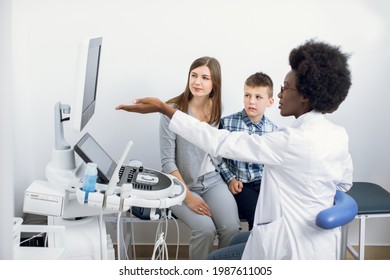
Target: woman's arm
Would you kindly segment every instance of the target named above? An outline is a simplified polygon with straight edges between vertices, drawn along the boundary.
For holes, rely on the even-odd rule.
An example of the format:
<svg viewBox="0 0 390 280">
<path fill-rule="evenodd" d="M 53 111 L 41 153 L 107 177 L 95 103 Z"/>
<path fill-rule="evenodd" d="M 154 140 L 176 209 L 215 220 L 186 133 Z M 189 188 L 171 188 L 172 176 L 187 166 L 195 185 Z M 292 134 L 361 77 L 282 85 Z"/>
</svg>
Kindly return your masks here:
<svg viewBox="0 0 390 280">
<path fill-rule="evenodd" d="M 184 180 L 177 167 L 176 162 L 177 155 L 176 154 L 177 149 L 176 144 L 177 143 L 176 134 L 169 130 L 169 118 L 163 115 L 160 119 L 160 152 L 161 156 L 162 172 L 171 174 L 177 178 L 183 183 L 187 190 L 185 200 L 186 205 L 194 212 L 201 215 L 206 215 L 211 216 L 211 211 L 206 203 L 201 199 L 193 195 L 187 186 Z"/>
<path fill-rule="evenodd" d="M 187 186 L 184 181 L 179 171 L 177 170 L 173 172 L 170 174 L 174 176 L 183 183 L 186 187 L 186 195 L 185 200 L 184 200 L 187 206 L 194 212 L 198 214 L 203 215 L 212 216 L 211 211 L 209 207 L 205 201 L 199 198 L 192 194 L 192 193 Z"/>
</svg>

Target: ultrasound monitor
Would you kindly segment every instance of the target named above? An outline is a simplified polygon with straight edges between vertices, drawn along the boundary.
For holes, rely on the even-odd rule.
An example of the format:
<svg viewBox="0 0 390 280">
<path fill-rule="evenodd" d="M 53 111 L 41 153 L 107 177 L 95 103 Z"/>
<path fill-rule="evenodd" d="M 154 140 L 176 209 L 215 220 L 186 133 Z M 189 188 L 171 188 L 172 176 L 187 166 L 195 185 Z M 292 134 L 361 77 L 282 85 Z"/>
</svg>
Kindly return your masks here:
<svg viewBox="0 0 390 280">
<path fill-rule="evenodd" d="M 89 133 L 86 133 L 78 142 L 74 147 L 75 152 L 87 163 L 92 161 L 98 165 L 98 176 L 101 182 L 105 183 L 109 182 L 114 172 L 117 165 L 115 162 L 108 154 Z"/>
<path fill-rule="evenodd" d="M 80 51 L 79 69 L 75 100 L 74 106 L 72 106 L 72 115 L 71 120 L 74 128 L 77 132 L 81 132 L 93 115 L 95 111 L 97 86 L 98 80 L 100 58 L 102 43 L 102 37 L 88 39 L 83 41 Z"/>
<path fill-rule="evenodd" d="M 85 163 L 92 162 L 97 164 L 99 183 L 108 184 L 116 171 L 117 164 L 89 133 L 86 133 L 78 142 L 74 147 L 75 152 L 82 158 Z M 125 183 L 132 183 L 132 188 L 137 190 L 148 191 L 156 191 L 170 187 L 172 183 L 171 179 L 166 175 L 160 172 L 141 166 L 119 165 L 121 167 L 119 172 L 120 180 L 117 185 L 120 186 Z M 110 191 L 107 189 L 106 195 Z"/>
</svg>

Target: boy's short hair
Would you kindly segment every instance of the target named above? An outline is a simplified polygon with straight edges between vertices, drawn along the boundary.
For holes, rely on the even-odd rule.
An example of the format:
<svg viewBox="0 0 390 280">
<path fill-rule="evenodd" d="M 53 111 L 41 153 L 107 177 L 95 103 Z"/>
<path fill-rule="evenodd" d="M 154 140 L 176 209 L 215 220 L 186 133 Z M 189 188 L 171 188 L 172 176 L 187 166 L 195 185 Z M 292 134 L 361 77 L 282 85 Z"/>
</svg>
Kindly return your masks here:
<svg viewBox="0 0 390 280">
<path fill-rule="evenodd" d="M 271 78 L 266 74 L 262 72 L 258 72 L 254 74 L 253 74 L 246 79 L 245 84 L 246 86 L 253 87 L 267 87 L 269 88 L 268 93 L 269 98 L 273 97 L 273 83 Z"/>
</svg>

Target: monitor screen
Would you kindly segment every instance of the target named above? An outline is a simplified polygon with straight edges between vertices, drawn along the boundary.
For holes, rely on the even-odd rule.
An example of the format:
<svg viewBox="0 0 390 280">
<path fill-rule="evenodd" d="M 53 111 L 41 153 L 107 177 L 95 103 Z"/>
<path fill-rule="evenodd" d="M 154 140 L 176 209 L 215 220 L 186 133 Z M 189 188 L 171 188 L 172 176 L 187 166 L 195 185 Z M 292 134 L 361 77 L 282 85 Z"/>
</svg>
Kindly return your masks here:
<svg viewBox="0 0 390 280">
<path fill-rule="evenodd" d="M 81 132 L 93 115 L 95 111 L 97 86 L 102 42 L 102 37 L 93 38 L 83 41 L 80 51 L 80 59 L 79 70 L 75 101 L 72 111 L 72 121 L 74 129 L 78 132 Z"/>
<path fill-rule="evenodd" d="M 98 168 L 98 175 L 103 183 L 108 183 L 111 178 L 114 171 L 115 171 L 116 165 L 115 161 L 111 158 L 108 154 L 97 142 L 89 133 L 86 133 L 78 142 L 74 147 L 75 152 L 87 163 L 92 162 L 96 163 Z"/>
</svg>

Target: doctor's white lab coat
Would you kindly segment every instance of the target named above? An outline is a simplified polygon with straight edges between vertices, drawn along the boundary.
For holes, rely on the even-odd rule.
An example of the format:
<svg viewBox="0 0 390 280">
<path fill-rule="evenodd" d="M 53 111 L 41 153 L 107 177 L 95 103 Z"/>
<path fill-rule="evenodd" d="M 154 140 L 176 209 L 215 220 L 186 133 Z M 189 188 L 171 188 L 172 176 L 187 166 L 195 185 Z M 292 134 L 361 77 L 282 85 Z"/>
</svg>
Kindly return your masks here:
<svg viewBox="0 0 390 280">
<path fill-rule="evenodd" d="M 172 119 L 169 128 L 189 141 L 197 145 L 213 156 L 219 156 L 241 161 L 261 163 L 265 165 L 260 193 L 256 209 L 254 227 L 246 244 L 242 259 L 336 259 L 339 253 L 341 233 L 339 228 L 328 230 L 321 229 L 315 225 L 315 217 L 321 210 L 332 206 L 336 189 L 347 191 L 352 185 L 352 161 L 348 149 L 348 136 L 344 128 L 334 124 L 325 118 L 323 114 L 316 112 L 310 112 L 303 115 L 294 121 L 291 127 L 278 129 L 278 131 L 260 136 L 255 134 L 251 135 L 241 132 L 230 132 L 226 130 L 218 130 L 177 110 Z"/>
</svg>

